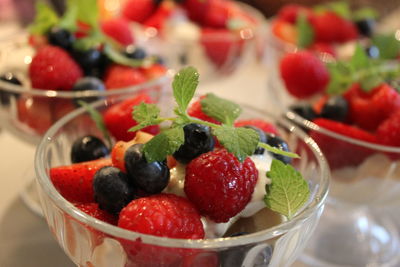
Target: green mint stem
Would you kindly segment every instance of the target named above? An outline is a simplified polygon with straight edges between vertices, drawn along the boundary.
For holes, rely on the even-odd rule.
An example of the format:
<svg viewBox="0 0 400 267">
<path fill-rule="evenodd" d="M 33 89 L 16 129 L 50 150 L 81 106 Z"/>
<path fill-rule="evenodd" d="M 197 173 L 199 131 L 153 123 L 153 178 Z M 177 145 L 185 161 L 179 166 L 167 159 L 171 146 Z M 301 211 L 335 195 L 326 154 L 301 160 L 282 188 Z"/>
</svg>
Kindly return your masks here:
<svg viewBox="0 0 400 267">
<path fill-rule="evenodd" d="M 384 74 L 392 75 L 399 74 L 400 72 L 400 66 L 386 65 L 378 65 L 378 66 L 367 69 L 363 69 L 355 72 L 351 77 L 351 80 L 355 81 L 353 80 L 359 81 L 371 75 L 371 74 L 375 74 L 386 75 Z"/>
<path fill-rule="evenodd" d="M 258 146 L 263 148 L 271 152 L 285 156 L 292 158 L 300 158 L 300 156 L 298 154 L 291 152 L 284 151 L 277 148 L 271 146 L 265 143 L 260 142 L 259 141 Z"/>
</svg>

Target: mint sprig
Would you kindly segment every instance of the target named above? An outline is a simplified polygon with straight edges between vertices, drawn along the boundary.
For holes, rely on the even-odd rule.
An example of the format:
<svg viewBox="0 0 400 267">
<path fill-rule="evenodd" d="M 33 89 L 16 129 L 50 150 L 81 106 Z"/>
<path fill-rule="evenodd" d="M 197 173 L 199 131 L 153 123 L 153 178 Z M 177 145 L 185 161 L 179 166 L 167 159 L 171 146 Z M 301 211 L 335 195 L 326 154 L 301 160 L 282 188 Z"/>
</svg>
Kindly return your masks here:
<svg viewBox="0 0 400 267">
<path fill-rule="evenodd" d="M 378 48 L 379 52 L 379 56 L 381 59 L 385 59 L 389 60 L 391 59 L 395 59 L 399 56 L 400 52 L 400 40 L 396 39 L 394 34 L 381 34 L 373 36 L 372 40 L 372 44 Z"/>
<path fill-rule="evenodd" d="M 284 215 L 290 220 L 295 214 L 308 200 L 310 196 L 310 190 L 306 181 L 299 172 L 294 169 L 294 167 L 289 164 L 285 164 L 279 160 L 273 159 L 270 170 L 267 173 L 267 177 L 271 178 L 271 184 L 266 185 L 266 194 L 264 199 L 265 205 L 272 210 Z"/>
<path fill-rule="evenodd" d="M 330 73 L 330 81 L 327 88 L 327 93 L 333 95 L 342 94 L 348 90 L 354 83 L 359 83 L 363 91 L 368 92 L 383 82 L 391 79 L 396 76 L 400 75 L 400 68 L 399 64 L 390 64 L 390 62 L 377 59 L 372 59 L 367 56 L 363 48 L 359 45 L 358 45 L 350 61 L 336 61 L 327 65 Z"/>
<path fill-rule="evenodd" d="M 260 142 L 258 133 L 252 129 L 241 127 L 234 127 L 233 122 L 240 114 L 241 110 L 238 105 L 227 100 L 218 97 L 212 94 L 207 94 L 201 101 L 208 115 L 222 123 L 221 125 L 205 121 L 189 116 L 186 111 L 189 103 L 193 98 L 198 82 L 198 71 L 192 67 L 187 67 L 176 73 L 173 83 L 173 92 L 177 105 L 174 110 L 176 117 L 161 117 L 158 109 L 152 104 L 143 103 L 134 109 L 133 116 L 138 125 L 128 131 L 136 131 L 151 125 L 159 124 L 167 121 L 171 122 L 172 128 L 157 135 L 144 145 L 143 151 L 148 162 L 163 160 L 169 155 L 173 154 L 184 142 L 183 126 L 190 123 L 198 123 L 210 127 L 212 132 L 226 149 L 237 157 L 241 161 L 252 155 L 257 147 L 260 146 L 271 152 L 284 155 L 291 157 L 298 157 L 298 154 L 282 151 Z"/>
<path fill-rule="evenodd" d="M 314 43 L 315 35 L 314 29 L 308 20 L 306 14 L 302 13 L 298 17 L 296 21 L 296 26 L 298 33 L 298 38 L 297 45 L 301 48 L 306 48 L 310 46 L 310 45 Z"/>
<path fill-rule="evenodd" d="M 59 22 L 59 18 L 55 11 L 48 5 L 43 2 L 39 1 L 38 1 L 35 6 L 36 14 L 33 22 L 30 26 L 29 28 L 29 32 L 36 35 L 42 35 L 49 31 L 51 28 Z"/>
</svg>

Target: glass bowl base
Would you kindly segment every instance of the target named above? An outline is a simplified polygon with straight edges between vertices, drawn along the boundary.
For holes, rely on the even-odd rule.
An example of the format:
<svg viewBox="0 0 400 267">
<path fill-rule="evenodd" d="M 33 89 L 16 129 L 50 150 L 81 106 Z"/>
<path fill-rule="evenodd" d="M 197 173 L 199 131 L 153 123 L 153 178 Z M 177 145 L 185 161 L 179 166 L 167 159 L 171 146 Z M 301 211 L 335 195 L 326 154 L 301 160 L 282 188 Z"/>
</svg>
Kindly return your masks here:
<svg viewBox="0 0 400 267">
<path fill-rule="evenodd" d="M 24 176 L 28 178 L 26 183 L 24 187 L 20 193 L 21 198 L 25 204 L 32 212 L 38 216 L 43 217 L 43 213 L 41 207 L 40 201 L 36 186 L 34 169 L 33 166 L 29 166 L 25 172 Z"/>
</svg>

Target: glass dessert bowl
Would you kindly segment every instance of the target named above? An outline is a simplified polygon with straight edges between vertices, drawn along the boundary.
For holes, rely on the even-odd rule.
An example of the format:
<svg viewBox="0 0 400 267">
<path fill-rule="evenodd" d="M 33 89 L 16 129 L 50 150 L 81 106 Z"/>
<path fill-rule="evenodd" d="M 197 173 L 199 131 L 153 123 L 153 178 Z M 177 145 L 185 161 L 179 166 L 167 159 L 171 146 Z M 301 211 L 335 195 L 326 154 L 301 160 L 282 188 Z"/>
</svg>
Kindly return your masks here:
<svg viewBox="0 0 400 267">
<path fill-rule="evenodd" d="M 322 53 L 317 54 L 297 48 L 285 51 L 278 44 L 276 58 L 271 73 L 269 88 L 277 100 L 277 108 L 281 108 L 286 117 L 305 129 L 318 145 L 326 158 L 332 172 L 331 193 L 328 199 L 324 215 L 309 246 L 305 251 L 303 259 L 313 266 L 363 266 L 367 265 L 394 266 L 399 264 L 398 251 L 399 247 L 397 220 L 391 214 L 391 208 L 395 209 L 399 204 L 398 193 L 399 188 L 398 161 L 399 145 L 395 142 L 397 133 L 394 127 L 399 108 L 400 97 L 395 88 L 399 70 L 396 59 L 398 51 L 394 50 L 392 58 L 384 54 L 387 48 L 379 47 L 382 54 L 378 59 L 371 57 L 361 45 L 356 45 L 352 51 L 352 55 L 344 60 Z M 387 40 L 396 46 L 398 42 L 394 36 L 388 35 Z"/>
<path fill-rule="evenodd" d="M 288 142 L 290 149 L 300 155 L 299 159 L 293 160 L 293 165 L 306 179 L 310 192 L 309 198 L 301 209 L 289 220 L 284 220 L 269 209 L 262 209 L 263 213 L 247 218 L 247 224 L 239 219 L 234 224 L 238 229 L 231 227 L 225 234 L 221 234 L 200 239 L 179 239 L 148 235 L 124 229 L 115 226 L 94 218 L 83 212 L 61 195 L 53 183 L 55 177 L 51 178 L 50 170 L 59 166 L 71 164 L 70 157 L 72 143 L 79 137 L 87 134 L 101 136 L 94 122 L 88 121 L 86 111 L 82 109 L 74 111 L 55 124 L 46 134 L 38 148 L 35 161 L 41 202 L 46 219 L 52 232 L 62 247 L 75 264 L 83 266 L 107 266 L 112 262 L 113 266 L 255 266 L 258 264 L 272 266 L 288 266 L 294 261 L 313 231 L 323 210 L 323 203 L 328 191 L 329 173 L 324 158 L 315 144 L 302 130 L 284 119 L 279 120 L 251 107 L 243 106 L 243 112 L 240 119 L 258 118 L 278 124 L 279 135 Z M 93 105 L 100 112 L 108 108 L 100 102 Z M 247 234 L 232 235 L 243 231 L 251 233 Z M 171 104 L 160 104 L 163 109 Z M 255 218 L 261 216 L 257 224 Z M 185 187 L 186 195 L 190 195 Z M 146 196 L 130 202 L 146 198 Z M 129 173 L 129 168 L 126 162 L 126 167 Z M 123 220 L 120 214 L 119 221 Z M 125 207 L 120 213 L 124 213 Z"/>
</svg>

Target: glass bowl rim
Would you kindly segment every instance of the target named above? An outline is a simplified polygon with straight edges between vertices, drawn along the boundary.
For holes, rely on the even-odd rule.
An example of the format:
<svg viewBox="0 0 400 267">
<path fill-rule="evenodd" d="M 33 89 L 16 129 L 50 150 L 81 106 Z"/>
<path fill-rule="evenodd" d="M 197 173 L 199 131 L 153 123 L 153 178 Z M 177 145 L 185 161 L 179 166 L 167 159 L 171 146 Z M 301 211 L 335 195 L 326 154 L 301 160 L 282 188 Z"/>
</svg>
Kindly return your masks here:
<svg viewBox="0 0 400 267">
<path fill-rule="evenodd" d="M 91 97 L 105 97 L 129 93 L 135 92 L 145 88 L 145 87 L 152 86 L 166 82 L 173 77 L 174 70 L 170 69 L 166 65 L 166 72 L 161 76 L 136 85 L 115 89 L 107 89 L 103 91 L 99 91 L 87 90 L 83 91 L 61 90 L 54 90 L 35 88 L 27 88 L 26 86 L 18 85 L 13 84 L 5 81 L 0 80 L 0 92 L 5 91 L 9 93 L 19 94 L 23 94 L 36 97 L 61 98 L 66 99 L 82 98 Z M 22 45 L 27 45 L 29 46 L 27 42 L 28 34 L 27 32 L 21 32 L 15 40 L 10 40 L 4 44 L 0 45 L 0 56 L 1 54 L 1 50 L 5 49 L 9 46 L 16 45 L 16 42 L 21 42 Z M 0 64 L 2 64 L 2 61 L 0 57 Z M 83 76 L 82 78 L 87 77 Z M 3 72 L 6 73 L 7 71 Z"/>
<path fill-rule="evenodd" d="M 308 120 L 304 118 L 292 111 L 286 111 L 284 116 L 291 121 L 309 130 L 317 131 L 317 132 L 330 137 L 346 142 L 350 144 L 353 144 L 371 149 L 383 152 L 392 153 L 400 153 L 400 147 L 382 145 L 360 140 L 340 134 L 319 126 L 313 122 Z"/>
<path fill-rule="evenodd" d="M 76 117 L 85 113 L 85 109 L 81 108 L 74 110 L 59 120 L 46 132 L 37 148 L 34 161 L 36 174 L 36 180 L 42 189 L 61 210 L 78 221 L 86 224 L 93 228 L 117 238 L 128 240 L 136 240 L 140 239 L 142 243 L 166 247 L 175 247 L 199 249 L 212 248 L 230 247 L 264 241 L 284 234 L 293 228 L 297 228 L 316 212 L 322 208 L 327 197 L 330 177 L 330 171 L 327 162 L 315 141 L 313 140 L 300 129 L 287 119 L 274 116 L 260 109 L 255 108 L 248 105 L 242 105 L 242 107 L 249 108 L 261 114 L 266 115 L 282 124 L 305 143 L 306 143 L 316 157 L 321 175 L 316 191 L 312 199 L 307 206 L 306 206 L 291 219 L 273 227 L 244 236 L 194 240 L 168 238 L 138 233 L 114 226 L 94 218 L 79 210 L 71 203 L 62 197 L 51 182 L 44 167 L 45 152 L 47 145 L 51 143 L 53 137 L 61 127 Z M 104 106 L 103 101 L 98 101 L 90 105 L 96 108 Z"/>
</svg>

